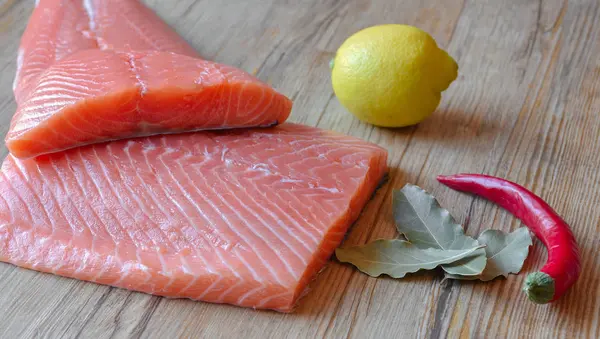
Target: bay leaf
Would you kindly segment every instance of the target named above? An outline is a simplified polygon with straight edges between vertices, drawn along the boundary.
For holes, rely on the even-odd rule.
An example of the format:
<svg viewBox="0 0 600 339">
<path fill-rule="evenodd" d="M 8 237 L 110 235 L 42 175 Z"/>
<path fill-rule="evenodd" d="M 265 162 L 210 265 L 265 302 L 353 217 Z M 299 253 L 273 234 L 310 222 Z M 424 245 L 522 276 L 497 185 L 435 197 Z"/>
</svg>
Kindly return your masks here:
<svg viewBox="0 0 600 339">
<path fill-rule="evenodd" d="M 511 273 L 517 274 L 520 271 L 529 252 L 529 248 L 532 244 L 532 238 L 528 229 L 524 227 L 522 227 L 508 234 L 498 230 L 487 230 L 481 233 L 478 239 L 479 243 L 486 246 L 485 250 L 487 258 L 487 264 L 484 270 L 480 275 L 474 276 L 465 276 L 453 274 L 446 274 L 445 279 L 454 279 L 471 280 L 478 279 L 484 281 L 488 281 L 500 276 L 506 277 Z"/>
<path fill-rule="evenodd" d="M 392 240 L 380 239 L 365 245 L 336 249 L 336 256 L 338 260 L 345 263 L 349 263 L 357 267 L 360 271 L 369 275 L 375 277 L 385 274 L 395 278 L 403 278 L 406 274 L 416 272 L 423 269 L 433 269 L 442 264 L 448 264 L 467 257 L 475 255 L 477 251 L 481 249 L 481 245 L 468 249 L 444 250 L 429 248 L 421 248 L 409 242 L 398 239 L 390 239 Z"/>
<path fill-rule="evenodd" d="M 479 242 L 475 239 L 466 235 L 461 225 L 457 223 L 447 210 L 441 207 L 433 196 L 421 188 L 415 185 L 407 184 L 400 190 L 395 190 L 393 196 L 393 210 L 396 227 L 411 243 L 422 249 L 429 248 L 444 250 L 459 250 L 475 248 L 479 246 Z M 484 249 L 479 249 L 474 255 L 456 263 L 443 265 L 444 271 L 450 274 L 469 276 L 479 275 L 485 268 L 487 260 Z"/>
</svg>

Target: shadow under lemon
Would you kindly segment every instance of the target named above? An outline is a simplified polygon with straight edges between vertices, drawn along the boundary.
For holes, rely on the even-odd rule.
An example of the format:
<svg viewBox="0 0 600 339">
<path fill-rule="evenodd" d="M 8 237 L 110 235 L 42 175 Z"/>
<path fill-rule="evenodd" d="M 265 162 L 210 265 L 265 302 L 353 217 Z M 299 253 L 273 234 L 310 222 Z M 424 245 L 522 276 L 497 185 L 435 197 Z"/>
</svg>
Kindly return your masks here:
<svg viewBox="0 0 600 339">
<path fill-rule="evenodd" d="M 399 128 L 378 127 L 383 134 L 410 135 L 418 139 L 426 139 L 432 141 L 446 142 L 451 141 L 457 142 L 478 140 L 485 141 L 492 141 L 498 135 L 502 133 L 503 129 L 497 121 L 490 121 L 483 112 L 468 112 L 464 110 L 456 109 L 437 109 L 435 112 L 418 124 Z"/>
</svg>

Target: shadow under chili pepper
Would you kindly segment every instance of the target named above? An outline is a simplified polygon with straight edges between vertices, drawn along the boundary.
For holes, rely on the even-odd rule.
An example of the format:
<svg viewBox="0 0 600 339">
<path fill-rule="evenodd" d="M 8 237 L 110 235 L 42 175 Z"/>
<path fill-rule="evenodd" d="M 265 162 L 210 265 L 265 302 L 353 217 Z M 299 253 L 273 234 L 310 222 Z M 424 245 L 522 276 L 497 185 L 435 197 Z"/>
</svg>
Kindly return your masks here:
<svg viewBox="0 0 600 339">
<path fill-rule="evenodd" d="M 599 300 L 597 298 L 598 281 L 600 281 L 600 271 L 595 269 L 597 257 L 597 248 L 590 248 L 591 243 L 584 243 L 580 240 L 578 246 L 580 251 L 582 268 L 580 277 L 576 283 L 558 300 L 550 304 L 552 308 L 551 312 L 556 312 L 560 315 L 560 319 L 568 319 L 570 325 L 575 327 L 586 319 L 589 315 L 594 313 L 597 309 Z M 535 270 L 535 266 L 531 270 Z"/>
</svg>

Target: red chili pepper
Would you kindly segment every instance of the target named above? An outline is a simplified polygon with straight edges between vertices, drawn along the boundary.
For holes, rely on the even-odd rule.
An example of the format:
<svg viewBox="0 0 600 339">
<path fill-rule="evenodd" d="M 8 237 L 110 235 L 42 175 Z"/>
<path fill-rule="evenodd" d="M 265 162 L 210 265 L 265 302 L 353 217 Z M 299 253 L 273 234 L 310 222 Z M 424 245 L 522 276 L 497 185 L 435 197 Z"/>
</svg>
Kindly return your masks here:
<svg viewBox="0 0 600 339">
<path fill-rule="evenodd" d="M 456 190 L 475 194 L 496 203 L 514 215 L 524 223 L 547 248 L 548 254 L 547 262 L 539 272 L 532 273 L 527 276 L 523 289 L 529 298 L 534 302 L 542 304 L 554 301 L 564 294 L 568 288 L 572 286 L 579 277 L 581 268 L 578 246 L 569 225 L 542 199 L 523 187 L 512 182 L 499 178 L 485 175 L 473 174 L 460 174 L 449 176 L 438 176 L 438 181 L 447 186 Z"/>
</svg>

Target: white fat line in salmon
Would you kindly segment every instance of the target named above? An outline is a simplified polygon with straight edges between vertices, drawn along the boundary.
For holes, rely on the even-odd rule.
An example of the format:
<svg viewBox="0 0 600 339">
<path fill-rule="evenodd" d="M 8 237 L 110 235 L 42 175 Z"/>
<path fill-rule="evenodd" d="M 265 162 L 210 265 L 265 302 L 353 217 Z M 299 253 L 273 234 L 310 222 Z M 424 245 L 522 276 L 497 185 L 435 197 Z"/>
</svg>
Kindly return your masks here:
<svg viewBox="0 0 600 339">
<path fill-rule="evenodd" d="M 21 71 L 23 64 L 24 53 L 23 49 L 19 48 L 17 56 L 17 61 L 15 77 L 13 81 L 13 83 L 12 87 L 13 91 L 16 89 L 19 81 Z"/>
<path fill-rule="evenodd" d="M 95 19 L 95 13 L 93 7 L 92 0 L 83 0 L 83 5 L 87 14 L 89 18 L 89 26 L 91 31 L 95 33 L 96 28 Z"/>
</svg>

